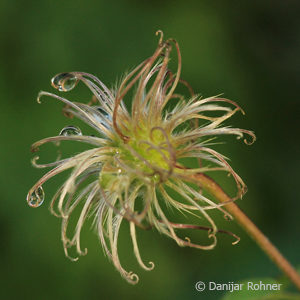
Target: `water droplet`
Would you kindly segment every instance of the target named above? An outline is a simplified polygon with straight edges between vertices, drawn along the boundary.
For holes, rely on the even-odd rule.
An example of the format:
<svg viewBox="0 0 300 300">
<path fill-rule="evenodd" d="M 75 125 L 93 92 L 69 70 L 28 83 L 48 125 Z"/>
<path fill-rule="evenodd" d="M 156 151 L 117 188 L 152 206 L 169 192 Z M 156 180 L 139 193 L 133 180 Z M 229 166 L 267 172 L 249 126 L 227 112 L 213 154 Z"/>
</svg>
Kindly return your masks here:
<svg viewBox="0 0 300 300">
<path fill-rule="evenodd" d="M 51 84 L 52 86 L 60 91 L 66 92 L 71 90 L 75 87 L 79 80 L 78 78 L 70 73 L 60 73 L 52 78 L 51 80 Z"/>
<path fill-rule="evenodd" d="M 160 175 L 159 174 L 155 174 L 153 177 L 155 183 L 158 183 L 160 180 Z"/>
<path fill-rule="evenodd" d="M 96 107 L 97 111 L 104 117 L 104 119 L 111 121 L 112 121 L 112 115 L 110 114 L 105 110 L 101 107 Z"/>
<path fill-rule="evenodd" d="M 104 127 L 109 128 L 110 126 L 109 124 L 112 120 L 112 116 L 105 110 L 101 107 L 99 106 L 95 106 L 97 107 L 94 107 L 97 111 L 94 116 Z"/>
<path fill-rule="evenodd" d="M 82 133 L 80 129 L 78 127 L 74 126 L 68 126 L 64 127 L 60 132 L 59 135 L 64 136 L 81 135 L 82 135 Z"/>
<path fill-rule="evenodd" d="M 28 204 L 32 207 L 38 207 L 43 203 L 45 195 L 44 192 L 43 188 L 40 186 L 32 193 L 28 199 Z"/>
<path fill-rule="evenodd" d="M 111 115 L 101 107 L 99 106 L 95 108 L 98 109 L 96 110 L 108 120 L 112 120 Z"/>
</svg>

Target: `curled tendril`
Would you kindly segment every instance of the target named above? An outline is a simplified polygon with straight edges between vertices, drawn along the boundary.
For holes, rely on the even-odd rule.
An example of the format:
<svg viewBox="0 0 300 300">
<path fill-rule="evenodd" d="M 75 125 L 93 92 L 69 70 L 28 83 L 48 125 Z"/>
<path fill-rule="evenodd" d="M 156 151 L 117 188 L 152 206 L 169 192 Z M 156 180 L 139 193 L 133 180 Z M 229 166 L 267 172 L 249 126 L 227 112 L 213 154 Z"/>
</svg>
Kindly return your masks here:
<svg viewBox="0 0 300 300">
<path fill-rule="evenodd" d="M 161 45 L 163 40 L 163 37 L 164 35 L 162 30 L 157 30 L 155 34 L 158 35 L 160 35 L 159 41 L 159 45 Z"/>
<path fill-rule="evenodd" d="M 211 233 L 213 229 L 211 227 L 201 226 L 200 225 L 184 224 L 174 223 L 170 222 L 173 228 L 182 229 L 192 229 L 203 230 L 208 232 L 208 237 L 210 238 L 214 238 L 215 234 Z M 240 237 L 235 234 L 231 232 L 226 230 L 218 229 L 216 233 L 220 233 L 229 235 L 235 238 L 236 240 L 232 242 L 232 245 L 236 245 L 240 241 Z M 190 239 L 186 237 L 185 239 L 188 239 L 188 242 L 191 243 L 191 241 Z"/>
</svg>

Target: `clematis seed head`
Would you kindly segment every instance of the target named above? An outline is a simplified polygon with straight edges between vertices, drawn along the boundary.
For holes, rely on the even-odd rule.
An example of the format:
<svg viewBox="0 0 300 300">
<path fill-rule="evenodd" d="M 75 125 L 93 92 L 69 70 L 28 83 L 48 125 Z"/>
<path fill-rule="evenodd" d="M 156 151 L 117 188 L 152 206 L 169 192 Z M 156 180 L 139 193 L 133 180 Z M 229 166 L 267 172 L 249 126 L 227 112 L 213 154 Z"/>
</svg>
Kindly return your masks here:
<svg viewBox="0 0 300 300">
<path fill-rule="evenodd" d="M 224 156 L 212 148 L 214 140 L 225 135 L 234 135 L 238 138 L 243 138 L 246 144 L 254 143 L 255 137 L 254 132 L 224 125 L 225 121 L 242 109 L 233 101 L 219 97 L 202 98 L 194 93 L 188 83 L 180 78 L 181 68 L 181 56 L 178 43 L 172 39 L 164 40 L 162 32 L 158 30 L 160 37 L 158 45 L 153 54 L 126 75 L 116 89 L 109 89 L 96 76 L 82 72 L 61 73 L 52 78 L 51 85 L 60 92 L 69 92 L 81 82 L 91 91 L 93 100 L 88 104 L 71 101 L 57 94 L 41 91 L 38 96 L 38 102 L 46 97 L 58 100 L 65 104 L 63 111 L 67 117 L 77 117 L 95 129 L 95 136 L 86 135 L 78 128 L 70 125 L 64 128 L 59 135 L 42 139 L 32 145 L 32 152 L 36 152 L 43 144 L 51 142 L 59 146 L 62 141 L 73 141 L 86 143 L 90 145 L 89 149 L 73 156 L 45 164 L 39 164 L 36 156 L 32 161 L 34 166 L 40 168 L 52 168 L 28 192 L 27 201 L 30 206 L 37 207 L 44 201 L 43 185 L 47 180 L 68 169 L 71 173 L 54 194 L 50 206 L 52 213 L 62 219 L 61 237 L 66 256 L 75 261 L 79 257 L 71 258 L 67 250 L 74 245 L 79 256 L 86 254 L 86 249 L 82 249 L 80 241 L 81 230 L 87 218 L 92 216 L 94 226 L 105 253 L 123 277 L 130 283 L 135 283 L 139 280 L 136 274 L 122 267 L 118 253 L 118 237 L 122 222 L 127 221 L 133 245 L 133 251 L 140 266 L 146 270 L 151 270 L 154 266 L 153 262 L 146 263 L 142 260 L 137 241 L 136 228 L 155 228 L 161 233 L 174 240 L 178 245 L 207 250 L 212 249 L 216 246 L 218 232 L 227 233 L 238 239 L 233 233 L 218 229 L 210 214 L 210 210 L 219 210 L 227 219 L 232 217 L 223 207 L 226 203 L 216 203 L 199 183 L 195 183 L 192 179 L 195 174 L 204 174 L 219 172 L 231 175 L 235 182 L 237 192 L 232 198 L 232 202 L 243 196 L 246 191 L 246 186 L 240 177 L 231 167 Z M 199 216 L 199 224 L 183 224 L 170 219 L 166 207 L 187 215 Z M 200 244 L 187 237 L 180 237 L 179 232 L 183 229 L 195 229 L 208 231 L 207 240 Z M 72 237 L 67 237 L 67 228 L 74 211 L 78 207 L 82 208 Z M 177 57 L 177 68 L 174 72 L 168 68 L 173 47 Z M 189 99 L 175 91 L 179 83 L 185 85 L 191 94 Z M 132 89 L 131 111 L 125 105 L 128 94 Z M 193 168 L 185 166 L 187 159 L 193 160 Z"/>
</svg>

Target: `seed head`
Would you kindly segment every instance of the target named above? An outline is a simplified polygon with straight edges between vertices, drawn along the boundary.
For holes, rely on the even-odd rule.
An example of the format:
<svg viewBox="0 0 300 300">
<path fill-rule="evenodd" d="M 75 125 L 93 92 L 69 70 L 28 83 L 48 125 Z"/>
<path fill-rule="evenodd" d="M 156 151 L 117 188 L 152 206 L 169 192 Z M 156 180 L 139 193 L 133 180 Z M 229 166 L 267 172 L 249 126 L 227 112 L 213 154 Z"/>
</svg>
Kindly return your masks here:
<svg viewBox="0 0 300 300">
<path fill-rule="evenodd" d="M 75 246 L 79 256 L 87 253 L 80 248 L 80 232 L 87 218 L 91 216 L 104 251 L 124 278 L 131 283 L 135 283 L 139 280 L 137 275 L 124 269 L 120 262 L 118 254 L 118 237 L 121 224 L 126 219 L 129 223 L 134 253 L 139 264 L 146 270 L 151 270 L 155 265 L 151 262 L 145 264 L 141 258 L 136 237 L 136 226 L 144 229 L 154 227 L 161 233 L 171 238 L 180 246 L 187 246 L 206 250 L 215 248 L 217 240 L 216 236 L 217 232 L 233 233 L 219 230 L 209 214 L 210 209 L 218 210 L 228 218 L 232 217 L 221 207 L 226 204 L 215 203 L 198 182 L 192 182 L 193 175 L 215 172 L 224 172 L 232 176 L 235 181 L 237 192 L 232 201 L 242 196 L 246 190 L 244 182 L 231 167 L 224 156 L 211 148 L 213 140 L 220 135 L 235 135 L 241 139 L 246 133 L 253 139 L 249 142 L 244 138 L 245 143 L 250 144 L 256 139 L 252 131 L 222 125 L 225 121 L 238 111 L 244 112 L 235 102 L 219 97 L 202 98 L 194 94 L 191 88 L 185 81 L 180 79 L 181 65 L 181 57 L 179 47 L 176 41 L 171 39 L 164 41 L 162 32 L 158 31 L 160 38 L 158 45 L 153 54 L 125 76 L 116 90 L 110 90 L 95 76 L 82 72 L 73 72 L 57 74 L 52 80 L 52 86 L 63 93 L 74 88 L 80 81 L 88 87 L 93 95 L 93 101 L 88 104 L 72 102 L 58 95 L 42 91 L 38 97 L 38 103 L 44 95 L 65 103 L 63 110 L 67 117 L 77 117 L 95 129 L 97 136 L 89 136 L 82 134 L 80 129 L 74 126 L 67 126 L 56 136 L 45 138 L 33 144 L 31 149 L 34 153 L 44 143 L 53 142 L 57 145 L 62 141 L 78 141 L 91 145 L 90 149 L 70 157 L 46 164 L 37 164 L 38 156 L 32 160 L 34 166 L 40 168 L 53 167 L 30 190 L 27 196 L 28 205 L 38 207 L 44 201 L 44 192 L 42 186 L 47 180 L 59 173 L 71 169 L 71 174 L 55 193 L 50 206 L 52 213 L 62 218 L 62 240 L 66 256 L 74 260 L 68 253 L 68 247 Z M 172 208 L 186 215 L 195 215 L 203 217 L 200 224 L 182 224 L 169 220 L 165 207 Z M 182 239 L 178 234 L 179 229 L 206 229 L 210 243 L 202 244 L 192 242 L 190 238 Z M 70 217 L 77 206 L 82 206 L 73 237 L 69 239 L 66 234 Z M 168 67 L 172 47 L 176 49 L 178 66 L 174 74 Z M 191 93 L 190 99 L 186 99 L 183 95 L 176 93 L 175 89 L 179 83 L 185 85 Z M 130 112 L 126 107 L 125 103 L 131 90 L 132 104 Z M 187 158 L 193 162 L 194 167 L 189 169 L 186 165 Z"/>
</svg>

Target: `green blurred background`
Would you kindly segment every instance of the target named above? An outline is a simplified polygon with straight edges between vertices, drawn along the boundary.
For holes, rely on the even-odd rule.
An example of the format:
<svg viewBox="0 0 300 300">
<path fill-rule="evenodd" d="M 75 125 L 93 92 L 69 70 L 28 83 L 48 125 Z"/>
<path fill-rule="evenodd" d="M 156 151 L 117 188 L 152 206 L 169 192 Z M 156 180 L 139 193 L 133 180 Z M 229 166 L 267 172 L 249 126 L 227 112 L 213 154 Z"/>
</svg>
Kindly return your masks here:
<svg viewBox="0 0 300 300">
<path fill-rule="evenodd" d="M 30 146 L 36 140 L 57 134 L 63 126 L 71 124 L 81 126 L 80 122 L 67 119 L 61 113 L 62 105 L 49 99 L 38 105 L 35 98 L 40 90 L 53 91 L 49 79 L 59 72 L 84 71 L 94 74 L 110 87 L 124 74 L 154 52 L 157 42 L 154 32 L 161 28 L 167 37 L 176 38 L 180 45 L 183 59 L 182 77 L 192 85 L 195 91 L 205 97 L 222 93 L 227 97 L 238 102 L 246 112 L 246 116 L 237 115 L 230 121 L 233 126 L 254 130 L 258 138 L 256 143 L 250 147 L 230 137 L 227 144 L 218 149 L 231 158 L 232 165 L 248 185 L 248 193 L 239 204 L 262 230 L 294 265 L 300 265 L 299 138 L 299 57 L 300 50 L 299 1 L 106 1 L 102 0 L 94 1 L 16 1 L 0 0 L 0 60 L 1 134 L 0 269 L 0 299 L 221 299 L 223 292 L 198 293 L 193 286 L 198 281 L 215 281 L 223 283 L 257 277 L 280 277 L 281 273 L 250 238 L 234 222 L 228 223 L 220 215 L 218 222 L 225 229 L 232 230 L 242 238 L 238 245 L 232 246 L 230 237 L 220 236 L 216 249 L 207 252 L 188 248 L 180 248 L 171 240 L 160 235 L 155 231 L 138 231 L 141 252 L 145 261 L 153 260 L 157 266 L 151 273 L 140 269 L 134 259 L 127 226 L 122 229 L 119 246 L 120 256 L 125 267 L 138 273 L 141 282 L 135 286 L 128 285 L 105 257 L 96 236 L 88 224 L 82 234 L 82 244 L 90 249 L 88 255 L 73 263 L 65 258 L 60 239 L 60 220 L 50 214 L 48 208 L 49 201 L 59 183 L 67 174 L 53 180 L 43 187 L 47 196 L 44 205 L 37 209 L 28 208 L 25 199 L 27 191 L 45 171 L 32 168 Z M 91 94 L 80 84 L 75 91 L 66 96 L 70 99 L 88 101 Z M 50 146 L 39 153 L 42 161 L 50 161 L 55 155 L 55 148 Z M 73 152 L 79 151 L 78 144 L 71 145 Z"/>
</svg>

